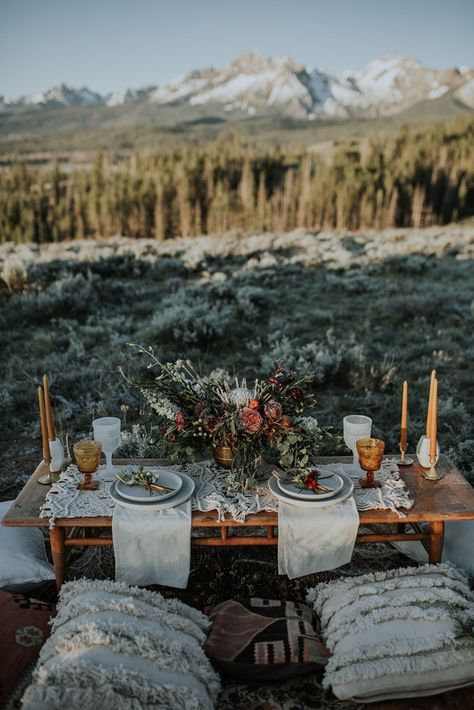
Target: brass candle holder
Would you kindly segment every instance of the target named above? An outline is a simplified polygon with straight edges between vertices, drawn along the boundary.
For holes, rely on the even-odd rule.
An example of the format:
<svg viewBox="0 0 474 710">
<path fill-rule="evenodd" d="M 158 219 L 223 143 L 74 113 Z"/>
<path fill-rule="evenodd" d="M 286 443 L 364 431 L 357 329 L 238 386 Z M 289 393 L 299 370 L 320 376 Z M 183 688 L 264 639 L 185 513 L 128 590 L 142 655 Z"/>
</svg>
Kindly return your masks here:
<svg viewBox="0 0 474 710">
<path fill-rule="evenodd" d="M 400 457 L 396 462 L 397 465 L 405 466 L 413 464 L 413 459 L 409 457 L 406 457 L 407 441 L 407 430 L 406 426 L 402 426 L 401 431 L 399 446 L 401 455 Z"/>
<path fill-rule="evenodd" d="M 427 480 L 434 481 L 439 480 L 443 478 L 443 476 L 439 474 L 435 467 L 437 460 L 436 453 L 434 456 L 430 454 L 429 458 L 430 462 L 430 468 L 424 471 L 421 475 Z"/>
<path fill-rule="evenodd" d="M 74 444 L 73 449 L 77 466 L 80 472 L 84 474 L 84 480 L 77 485 L 77 489 L 82 490 L 95 490 L 99 488 L 99 481 L 93 480 L 92 475 L 98 468 L 102 449 L 101 443 L 93 440 L 84 440 Z"/>
<path fill-rule="evenodd" d="M 397 465 L 406 466 L 412 465 L 414 461 L 412 457 L 407 457 L 406 454 L 407 445 L 403 446 L 401 442 L 400 443 L 400 457 L 396 462 Z"/>
</svg>

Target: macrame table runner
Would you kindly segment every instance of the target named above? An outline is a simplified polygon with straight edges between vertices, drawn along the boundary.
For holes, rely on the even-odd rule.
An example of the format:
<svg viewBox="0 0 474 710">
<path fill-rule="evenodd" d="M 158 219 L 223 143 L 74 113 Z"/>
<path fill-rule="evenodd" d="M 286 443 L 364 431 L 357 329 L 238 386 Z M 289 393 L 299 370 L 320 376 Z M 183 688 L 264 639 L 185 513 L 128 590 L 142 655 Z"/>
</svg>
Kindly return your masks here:
<svg viewBox="0 0 474 710">
<path fill-rule="evenodd" d="M 194 479 L 196 486 L 192 501 L 193 510 L 206 511 L 216 510 L 220 522 L 229 514 L 237 522 L 243 522 L 248 515 L 263 511 L 270 512 L 278 512 L 278 501 L 269 490 L 266 481 L 250 492 L 241 493 L 232 488 L 228 481 L 228 473 L 218 469 L 211 460 L 198 463 L 188 464 L 184 469 L 181 465 L 166 467 L 176 472 L 184 471 Z M 77 484 L 83 477 L 75 465 L 70 465 L 61 475 L 60 480 L 52 485 L 46 495 L 46 500 L 40 511 L 40 517 L 50 518 L 50 527 L 54 527 L 56 518 L 72 518 L 112 516 L 114 505 L 108 490 L 116 476 L 105 471 L 105 467 L 100 467 L 93 477 L 101 483 L 98 490 L 84 492 L 77 490 Z M 344 464 L 336 463 L 320 466 L 319 470 L 330 470 L 351 476 L 355 484 L 354 498 L 359 511 L 374 509 L 389 509 L 397 513 L 400 518 L 406 517 L 398 508 L 410 509 L 413 504 L 395 462 L 386 459 L 376 477 L 383 487 L 372 489 L 361 489 L 359 481 L 361 473 L 357 474 Z M 159 467 L 151 467 L 147 469 L 159 471 Z"/>
</svg>

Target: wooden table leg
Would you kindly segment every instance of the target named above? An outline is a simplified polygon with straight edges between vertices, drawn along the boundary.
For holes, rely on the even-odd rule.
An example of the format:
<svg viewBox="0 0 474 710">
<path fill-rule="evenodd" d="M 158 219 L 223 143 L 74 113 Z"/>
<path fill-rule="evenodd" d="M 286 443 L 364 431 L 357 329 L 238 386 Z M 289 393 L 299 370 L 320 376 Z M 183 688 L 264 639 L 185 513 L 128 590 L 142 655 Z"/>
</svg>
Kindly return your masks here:
<svg viewBox="0 0 474 710">
<path fill-rule="evenodd" d="M 441 562 L 442 556 L 444 537 L 444 521 L 436 521 L 430 523 L 429 530 L 430 539 L 429 550 L 429 563 L 434 564 Z"/>
<path fill-rule="evenodd" d="M 64 528 L 60 527 L 55 527 L 50 530 L 50 538 L 51 550 L 55 573 L 56 581 L 56 585 L 58 592 L 65 579 L 65 559 L 64 532 Z"/>
</svg>

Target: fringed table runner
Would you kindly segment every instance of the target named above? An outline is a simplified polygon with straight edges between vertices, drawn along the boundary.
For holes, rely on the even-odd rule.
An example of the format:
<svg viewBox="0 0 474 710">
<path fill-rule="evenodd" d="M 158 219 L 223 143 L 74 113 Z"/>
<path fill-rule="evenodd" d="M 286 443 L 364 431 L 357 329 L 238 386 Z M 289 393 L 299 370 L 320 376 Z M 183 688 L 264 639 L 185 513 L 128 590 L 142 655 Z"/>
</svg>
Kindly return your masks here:
<svg viewBox="0 0 474 710">
<path fill-rule="evenodd" d="M 181 465 L 166 467 L 176 472 L 184 471 L 194 479 L 196 486 L 192 501 L 193 510 L 206 511 L 216 510 L 219 521 L 223 521 L 227 513 L 237 522 L 243 522 L 248 515 L 263 511 L 278 512 L 278 502 L 269 489 L 266 482 L 262 483 L 254 491 L 242 493 L 237 491 L 229 484 L 228 472 L 217 469 L 212 461 L 188 464 L 184 469 Z M 50 526 L 54 527 L 56 518 L 74 518 L 112 516 L 114 507 L 109 489 L 115 478 L 114 474 L 107 473 L 104 467 L 100 467 L 93 477 L 101 483 L 97 491 L 77 491 L 77 484 L 83 477 L 75 465 L 70 465 L 61 475 L 60 480 L 52 485 L 46 495 L 46 500 L 40 511 L 40 517 L 50 518 Z M 389 509 L 397 513 L 400 518 L 406 517 L 398 508 L 409 509 L 414 504 L 399 474 L 398 466 L 392 461 L 386 460 L 375 477 L 382 483 L 382 488 L 364 489 L 360 487 L 359 479 L 363 474 L 353 472 L 351 467 L 338 463 L 319 466 L 320 470 L 326 469 L 344 473 L 354 480 L 354 498 L 358 511 L 373 509 Z M 146 469 L 159 471 L 159 467 L 150 466 Z"/>
</svg>

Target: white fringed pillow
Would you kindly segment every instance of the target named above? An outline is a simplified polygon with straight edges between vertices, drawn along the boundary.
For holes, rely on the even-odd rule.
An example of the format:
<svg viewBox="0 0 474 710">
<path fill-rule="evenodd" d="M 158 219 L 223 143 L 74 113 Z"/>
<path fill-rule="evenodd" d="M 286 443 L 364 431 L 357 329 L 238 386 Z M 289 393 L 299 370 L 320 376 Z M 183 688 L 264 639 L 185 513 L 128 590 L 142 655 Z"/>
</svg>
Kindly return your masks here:
<svg viewBox="0 0 474 710">
<path fill-rule="evenodd" d="M 332 655 L 327 664 L 323 684 L 331 687 L 337 698 L 368 702 L 386 699 L 430 695 L 474 684 L 474 594 L 470 591 L 467 580 L 455 567 L 445 564 L 400 569 L 348 578 L 320 585 L 308 591 L 307 600 L 320 617 L 322 636 Z"/>
<path fill-rule="evenodd" d="M 202 649 L 210 623 L 206 616 L 176 599 L 165 599 L 160 594 L 115 582 L 80 580 L 62 586 L 57 615 L 53 622 L 53 632 L 41 651 L 33 679 L 23 698 L 23 708 L 30 709 L 41 707 L 75 710 L 135 710 L 139 708 L 184 708 L 193 710 L 212 709 L 220 689 L 220 681 Z"/>
</svg>

